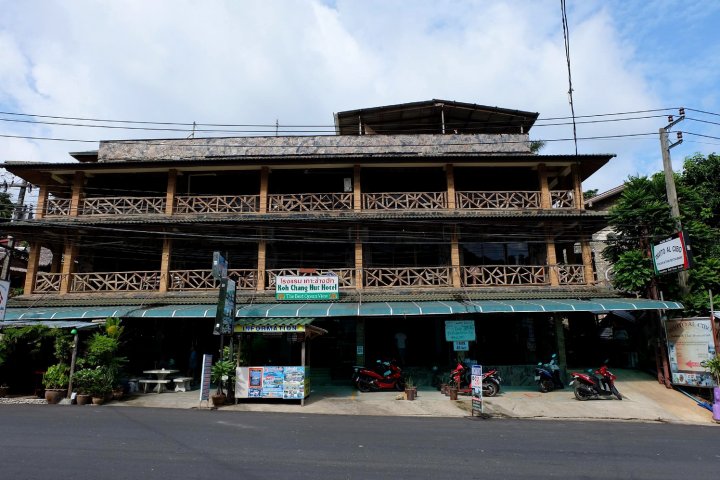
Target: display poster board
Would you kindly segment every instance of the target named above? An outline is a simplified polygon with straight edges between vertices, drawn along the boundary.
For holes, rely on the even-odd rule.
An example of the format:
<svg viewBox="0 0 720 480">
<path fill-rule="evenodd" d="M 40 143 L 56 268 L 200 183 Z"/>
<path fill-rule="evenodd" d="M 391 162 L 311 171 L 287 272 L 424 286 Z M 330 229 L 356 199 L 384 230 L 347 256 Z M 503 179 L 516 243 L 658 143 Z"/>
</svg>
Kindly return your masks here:
<svg viewBox="0 0 720 480">
<path fill-rule="evenodd" d="M 687 319 L 667 320 L 665 324 L 668 347 L 668 352 L 672 381 L 676 385 L 684 385 L 698 387 L 713 387 L 713 379 L 710 373 L 702 366 L 703 362 L 714 357 L 716 352 L 713 340 L 713 332 L 710 318 L 689 318 Z"/>
<path fill-rule="evenodd" d="M 692 259 L 690 246 L 686 242 L 684 232 L 679 232 L 671 237 L 652 247 L 653 252 L 653 261 L 656 274 L 664 274 L 689 269 L 691 266 Z"/>
<path fill-rule="evenodd" d="M 201 377 L 200 394 L 200 401 L 209 401 L 209 393 L 211 380 L 212 354 L 204 354 L 203 357 Z"/>
<path fill-rule="evenodd" d="M 445 321 L 445 329 L 446 341 L 476 341 L 475 326 L 475 322 L 471 320 L 469 321 Z"/>
<path fill-rule="evenodd" d="M 481 365 L 472 365 L 471 370 L 471 387 L 472 391 L 471 396 L 472 407 L 471 416 L 476 413 L 483 414 L 483 409 L 482 380 L 483 376 L 483 369 Z"/>
<path fill-rule="evenodd" d="M 10 282 L 5 280 L 0 280 L 0 321 L 4 320 L 6 312 L 6 308 L 7 302 L 9 296 Z"/>
<path fill-rule="evenodd" d="M 322 276 L 277 276 L 275 283 L 277 300 L 335 300 L 339 299 L 339 278 L 335 275 L 326 275 Z"/>
<path fill-rule="evenodd" d="M 306 367 L 298 366 L 254 366 L 252 367 L 236 367 L 236 373 L 235 398 L 270 398 L 290 400 L 301 400 L 309 395 L 309 379 Z"/>
</svg>

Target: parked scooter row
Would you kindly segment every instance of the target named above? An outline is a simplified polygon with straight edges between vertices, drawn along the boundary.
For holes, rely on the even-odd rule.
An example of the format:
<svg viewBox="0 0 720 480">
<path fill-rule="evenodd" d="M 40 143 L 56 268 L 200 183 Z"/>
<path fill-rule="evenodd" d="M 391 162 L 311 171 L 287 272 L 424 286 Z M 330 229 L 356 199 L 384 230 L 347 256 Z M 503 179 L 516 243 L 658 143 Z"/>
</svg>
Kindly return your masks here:
<svg viewBox="0 0 720 480">
<path fill-rule="evenodd" d="M 352 380 L 358 390 L 365 392 L 384 390 L 393 390 L 402 391 L 405 387 L 405 381 L 402 371 L 395 361 L 385 361 L 377 360 L 372 368 L 357 366 L 353 368 Z M 595 371 L 590 370 L 586 373 L 571 372 L 572 380 L 569 384 L 574 387 L 575 398 L 582 401 L 592 399 L 606 398 L 614 395 L 618 400 L 622 400 L 622 396 L 615 386 L 616 376 L 606 367 L 607 361 Z M 564 385 L 560 377 L 560 370 L 557 360 L 557 355 L 553 354 L 549 362 L 545 364 L 539 363 L 536 369 L 534 378 L 541 392 L 545 393 L 557 389 L 563 389 Z M 463 393 L 469 393 L 471 381 L 471 368 L 460 361 L 455 368 L 448 374 L 448 383 Z M 499 393 L 502 380 L 497 371 L 493 369 L 483 372 L 483 396 L 492 397 Z"/>
</svg>

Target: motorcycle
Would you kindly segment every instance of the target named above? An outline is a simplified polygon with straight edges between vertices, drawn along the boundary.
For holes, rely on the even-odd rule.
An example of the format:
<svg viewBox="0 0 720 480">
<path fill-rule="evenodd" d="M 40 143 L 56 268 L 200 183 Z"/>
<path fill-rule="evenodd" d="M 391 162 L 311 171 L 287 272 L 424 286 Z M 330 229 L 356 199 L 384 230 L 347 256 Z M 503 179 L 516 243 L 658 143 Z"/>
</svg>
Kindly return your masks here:
<svg viewBox="0 0 720 480">
<path fill-rule="evenodd" d="M 364 392 L 383 390 L 392 390 L 403 391 L 405 388 L 405 381 L 401 370 L 394 361 L 382 361 L 378 360 L 373 368 L 367 368 L 363 366 L 354 366 L 352 380 L 358 390 Z"/>
<path fill-rule="evenodd" d="M 582 401 L 592 399 L 598 399 L 602 397 L 609 397 L 614 395 L 618 400 L 622 400 L 622 396 L 615 386 L 615 381 L 616 377 L 604 364 L 593 373 L 591 369 L 586 373 L 570 373 L 573 378 L 569 385 L 574 385 L 574 394 L 576 399 Z"/>
<path fill-rule="evenodd" d="M 450 372 L 450 379 L 449 384 L 459 390 L 459 392 L 470 394 L 471 387 L 471 369 L 462 363 L 458 363 L 455 369 Z M 500 390 L 500 384 L 502 380 L 497 370 L 492 369 L 483 373 L 482 380 L 482 386 L 483 396 L 492 397 L 498 394 Z"/>
<path fill-rule="evenodd" d="M 564 385 L 560 377 L 560 369 L 557 362 L 557 354 L 552 354 L 550 362 L 543 364 L 539 362 L 535 370 L 534 380 L 537 382 L 540 392 L 545 393 L 558 389 L 563 389 Z"/>
</svg>

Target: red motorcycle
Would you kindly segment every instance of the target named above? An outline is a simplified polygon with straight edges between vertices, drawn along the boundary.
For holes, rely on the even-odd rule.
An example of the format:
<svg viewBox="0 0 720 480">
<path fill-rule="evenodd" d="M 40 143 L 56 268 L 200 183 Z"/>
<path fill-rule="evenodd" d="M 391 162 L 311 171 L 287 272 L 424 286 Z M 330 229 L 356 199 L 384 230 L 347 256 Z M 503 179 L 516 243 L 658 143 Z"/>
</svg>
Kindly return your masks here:
<svg viewBox="0 0 720 480">
<path fill-rule="evenodd" d="M 450 372 L 450 380 L 449 384 L 455 388 L 458 388 L 459 393 L 469 394 L 471 390 L 471 369 L 459 362 L 455 369 Z M 497 371 L 493 369 L 484 372 L 482 378 L 482 386 L 483 396 L 490 397 L 495 396 L 500 390 L 500 383 L 502 380 Z"/>
<path fill-rule="evenodd" d="M 576 399 L 582 401 L 592 399 L 598 399 L 602 397 L 609 397 L 613 395 L 619 400 L 622 400 L 622 396 L 615 386 L 616 375 L 609 371 L 606 365 L 603 365 L 593 373 L 591 369 L 586 373 L 570 373 L 573 378 L 569 385 L 574 385 L 574 394 Z"/>
<path fill-rule="evenodd" d="M 358 390 L 362 392 L 366 392 L 382 390 L 392 390 L 403 391 L 405 388 L 405 382 L 401 370 L 394 361 L 388 361 L 382 362 L 378 360 L 374 368 L 372 369 L 361 366 L 354 366 L 353 382 Z"/>
</svg>

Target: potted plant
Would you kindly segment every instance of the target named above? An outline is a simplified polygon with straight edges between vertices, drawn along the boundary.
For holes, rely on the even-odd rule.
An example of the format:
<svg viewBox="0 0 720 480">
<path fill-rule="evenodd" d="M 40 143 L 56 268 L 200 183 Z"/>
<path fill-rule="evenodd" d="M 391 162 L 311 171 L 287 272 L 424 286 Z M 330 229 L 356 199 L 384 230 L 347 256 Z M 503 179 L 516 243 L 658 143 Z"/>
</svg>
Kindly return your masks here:
<svg viewBox="0 0 720 480">
<path fill-rule="evenodd" d="M 94 374 L 93 369 L 83 368 L 74 372 L 73 379 L 73 384 L 78 393 L 76 399 L 78 405 L 84 405 L 90 403 L 92 397 L 90 393 L 94 379 Z"/>
<path fill-rule="evenodd" d="M 412 377 L 408 377 L 405 383 L 405 392 L 407 400 L 414 401 L 417 395 L 417 388 L 414 384 L 414 381 Z"/>
<path fill-rule="evenodd" d="M 223 385 L 232 377 L 235 369 L 234 363 L 230 360 L 220 360 L 214 364 L 211 369 L 211 381 L 217 384 L 217 388 L 216 393 L 211 396 L 212 401 L 214 406 L 219 406 L 225 403 L 226 399 L 226 395 L 223 389 Z"/>
<path fill-rule="evenodd" d="M 68 373 L 70 368 L 62 362 L 49 367 L 43 376 L 43 380 L 42 381 L 45 388 L 45 399 L 50 404 L 57 404 L 65 395 L 68 387 L 69 379 Z"/>
</svg>

